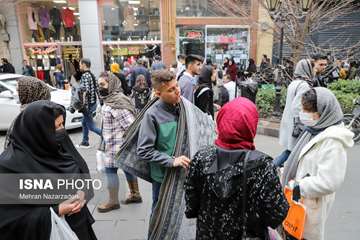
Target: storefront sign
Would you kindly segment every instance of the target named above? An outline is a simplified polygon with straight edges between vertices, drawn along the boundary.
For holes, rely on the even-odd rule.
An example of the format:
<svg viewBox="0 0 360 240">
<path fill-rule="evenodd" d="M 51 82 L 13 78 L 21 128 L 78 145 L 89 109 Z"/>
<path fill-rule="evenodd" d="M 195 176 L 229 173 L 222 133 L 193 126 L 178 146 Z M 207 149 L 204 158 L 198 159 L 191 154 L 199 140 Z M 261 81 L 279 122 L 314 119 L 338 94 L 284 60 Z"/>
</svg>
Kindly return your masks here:
<svg viewBox="0 0 360 240">
<path fill-rule="evenodd" d="M 112 55 L 115 56 L 127 56 L 128 54 L 128 48 L 117 48 L 112 50 Z"/>
<path fill-rule="evenodd" d="M 203 38 L 203 32 L 201 31 L 189 31 L 185 33 L 185 35 L 187 38 L 194 39 L 199 39 Z"/>
<path fill-rule="evenodd" d="M 139 55 L 140 52 L 138 47 L 129 47 L 128 50 L 128 55 Z"/>
</svg>

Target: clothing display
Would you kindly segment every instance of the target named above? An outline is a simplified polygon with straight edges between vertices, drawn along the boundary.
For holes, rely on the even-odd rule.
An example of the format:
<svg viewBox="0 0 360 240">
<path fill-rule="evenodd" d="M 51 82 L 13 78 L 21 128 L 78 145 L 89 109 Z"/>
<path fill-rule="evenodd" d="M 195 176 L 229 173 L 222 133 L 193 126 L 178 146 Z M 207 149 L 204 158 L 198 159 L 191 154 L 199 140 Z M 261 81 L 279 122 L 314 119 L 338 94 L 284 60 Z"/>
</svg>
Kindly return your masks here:
<svg viewBox="0 0 360 240">
<path fill-rule="evenodd" d="M 62 19 L 64 24 L 64 28 L 73 28 L 75 26 L 75 22 L 74 13 L 71 9 L 67 8 L 65 9 L 63 9 L 62 14 Z"/>
<path fill-rule="evenodd" d="M 51 25 L 53 26 L 54 30 L 54 36 L 53 36 L 55 40 L 59 40 L 60 39 L 60 35 L 62 19 L 60 10 L 55 7 L 54 7 L 50 10 L 49 15 L 50 13 Z"/>
<path fill-rule="evenodd" d="M 8 43 L 10 40 L 9 35 L 7 31 L 6 24 L 6 19 L 4 15 L 0 14 L 0 56 L 4 57 L 5 58 L 10 59 L 10 53 Z"/>
<path fill-rule="evenodd" d="M 51 21 L 51 24 L 54 26 L 61 26 L 62 20 L 62 18 L 60 10 L 56 8 L 56 6 L 52 8 L 49 12 L 50 17 Z"/>
<path fill-rule="evenodd" d="M 28 7 L 27 9 L 27 13 L 28 25 L 30 30 L 35 30 L 36 32 L 37 28 L 38 19 L 37 17 L 36 10 L 32 7 Z"/>
<path fill-rule="evenodd" d="M 42 7 L 38 10 L 39 22 L 39 23 L 42 28 L 44 28 L 48 29 L 49 27 L 50 21 L 50 17 L 48 9 L 44 8 L 46 7 Z"/>
</svg>

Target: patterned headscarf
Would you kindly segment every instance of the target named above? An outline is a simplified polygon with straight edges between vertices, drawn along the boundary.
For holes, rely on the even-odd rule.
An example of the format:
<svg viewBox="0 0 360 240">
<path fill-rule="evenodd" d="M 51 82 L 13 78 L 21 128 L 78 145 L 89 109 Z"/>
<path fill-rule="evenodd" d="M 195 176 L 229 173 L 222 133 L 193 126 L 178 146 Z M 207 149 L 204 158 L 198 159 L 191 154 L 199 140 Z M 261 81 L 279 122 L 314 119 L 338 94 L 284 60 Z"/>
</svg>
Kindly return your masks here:
<svg viewBox="0 0 360 240">
<path fill-rule="evenodd" d="M 49 100 L 51 99 L 50 88 L 42 81 L 36 78 L 28 76 L 23 76 L 25 77 L 20 78 L 17 83 L 18 84 L 17 88 L 18 94 L 22 110 L 27 104 L 40 100 Z"/>
</svg>

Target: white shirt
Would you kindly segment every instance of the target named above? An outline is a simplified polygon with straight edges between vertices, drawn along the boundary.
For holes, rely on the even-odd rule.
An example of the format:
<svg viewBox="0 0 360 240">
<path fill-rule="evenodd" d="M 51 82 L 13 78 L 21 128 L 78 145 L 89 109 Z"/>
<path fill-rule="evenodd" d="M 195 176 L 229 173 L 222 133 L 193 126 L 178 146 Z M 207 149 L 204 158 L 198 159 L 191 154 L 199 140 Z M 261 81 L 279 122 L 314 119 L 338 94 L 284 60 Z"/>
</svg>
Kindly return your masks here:
<svg viewBox="0 0 360 240">
<path fill-rule="evenodd" d="M 230 81 L 226 83 L 225 82 L 224 86 L 227 90 L 229 94 L 229 101 L 231 101 L 235 99 L 236 83 L 234 81 Z M 239 92 L 238 95 L 239 97 Z"/>
</svg>

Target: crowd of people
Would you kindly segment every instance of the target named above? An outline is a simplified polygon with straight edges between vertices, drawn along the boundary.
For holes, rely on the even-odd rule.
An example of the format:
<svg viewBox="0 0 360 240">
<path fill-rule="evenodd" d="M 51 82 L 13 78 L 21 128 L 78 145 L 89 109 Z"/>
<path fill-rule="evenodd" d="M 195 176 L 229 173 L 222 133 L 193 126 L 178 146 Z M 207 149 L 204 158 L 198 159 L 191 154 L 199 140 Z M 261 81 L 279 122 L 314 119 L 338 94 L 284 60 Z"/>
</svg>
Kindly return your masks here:
<svg viewBox="0 0 360 240">
<path fill-rule="evenodd" d="M 318 85 L 318 75 L 327 68 L 328 61 L 322 56 L 302 60 L 295 65 L 294 78 L 287 90 L 286 106 L 282 117 L 279 140 L 284 149 L 283 153 L 274 159 L 267 154 L 256 149 L 254 139 L 256 135 L 259 117 L 255 103 L 244 97 L 238 97 L 237 82 L 242 77 L 233 58 L 225 59 L 223 65 L 219 66 L 197 55 L 178 55 L 177 64 L 166 67 L 158 56 L 150 68 L 140 58 L 135 65 L 112 63 L 109 71 L 104 72 L 97 78 L 91 71 L 91 60 L 84 58 L 79 62 L 80 76 L 77 84 L 73 84 L 71 110 L 83 113 L 82 125 L 83 137 L 77 148 L 90 148 L 89 131 L 93 132 L 101 138 L 109 199 L 97 207 L 98 212 L 102 213 L 119 209 L 122 204 L 141 204 L 144 196 L 139 190 L 138 177 L 152 184 L 152 202 L 148 238 L 152 240 L 169 239 L 269 239 L 270 229 L 278 229 L 287 216 L 290 205 L 283 192 L 286 186 L 299 193 L 306 208 L 306 216 L 303 239 L 311 240 L 324 239 L 326 221 L 337 191 L 344 180 L 347 160 L 346 150 L 353 146 L 353 134 L 343 125 L 343 113 L 338 101 L 331 91 Z M 64 129 L 65 109 L 61 106 L 51 102 L 49 89 L 46 84 L 30 76 L 25 76 L 19 80 L 17 88 L 22 110 L 8 131 L 4 152 L 0 156 L 0 173 L 76 173 L 89 174 L 89 169 Z M 92 191 L 81 191 L 80 197 L 56 204 L 40 205 L 0 205 L 0 228 L 3 239 L 27 239 L 48 240 L 52 231 L 50 206 L 59 216 L 63 216 L 79 239 L 97 239 L 91 225 L 95 222 L 85 204 L 94 197 Z M 119 167 L 124 171 L 130 192 L 126 199 L 119 201 Z M 244 74 L 247 78 L 258 71 L 254 60 L 250 59 Z M 101 108 L 101 128 L 97 127 L 93 117 L 99 104 Z M 270 61 L 265 54 L 260 68 L 270 67 Z M 31 74 L 24 61 L 24 69 Z M 354 72 L 352 64 L 348 73 Z M 196 225 L 192 224 L 191 219 L 196 219 Z M 285 239 L 293 239 L 288 233 Z M 62 74 L 59 66 L 57 73 Z"/>
</svg>

